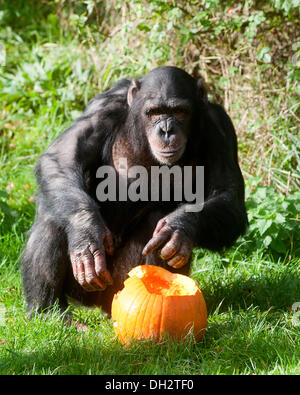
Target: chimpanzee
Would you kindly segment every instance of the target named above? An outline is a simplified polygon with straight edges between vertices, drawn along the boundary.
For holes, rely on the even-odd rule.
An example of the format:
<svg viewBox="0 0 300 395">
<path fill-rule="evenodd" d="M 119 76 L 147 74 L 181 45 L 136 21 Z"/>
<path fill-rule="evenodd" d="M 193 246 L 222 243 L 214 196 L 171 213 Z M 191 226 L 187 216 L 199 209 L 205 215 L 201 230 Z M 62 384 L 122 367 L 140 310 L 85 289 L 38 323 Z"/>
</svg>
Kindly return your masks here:
<svg viewBox="0 0 300 395">
<path fill-rule="evenodd" d="M 72 126 L 62 133 L 39 158 L 36 167 L 36 175 L 39 186 L 36 218 L 22 258 L 22 275 L 29 313 L 47 311 L 57 301 L 62 311 L 66 309 L 69 297 L 87 306 L 99 305 L 109 313 L 113 295 L 120 289 L 130 269 L 139 264 L 150 264 L 163 266 L 172 271 L 188 274 L 192 249 L 196 246 L 216 251 L 231 246 L 246 229 L 247 217 L 244 201 L 244 181 L 238 164 L 236 135 L 230 118 L 220 105 L 210 103 L 202 80 L 197 80 L 181 69 L 169 66 L 157 68 L 140 78 L 126 79 L 117 83 L 109 90 L 92 99 L 83 113 Z M 204 167 L 204 201 L 202 209 L 194 212 L 186 209 L 187 200 L 178 201 L 171 197 L 168 202 L 160 198 L 156 201 L 122 199 L 99 201 L 97 191 L 99 184 L 98 169 L 104 166 L 111 166 L 121 178 L 121 158 L 126 158 L 128 167 L 142 166 L 148 171 L 154 166 Z M 174 183 L 170 177 L 170 188 L 174 188 Z"/>
</svg>

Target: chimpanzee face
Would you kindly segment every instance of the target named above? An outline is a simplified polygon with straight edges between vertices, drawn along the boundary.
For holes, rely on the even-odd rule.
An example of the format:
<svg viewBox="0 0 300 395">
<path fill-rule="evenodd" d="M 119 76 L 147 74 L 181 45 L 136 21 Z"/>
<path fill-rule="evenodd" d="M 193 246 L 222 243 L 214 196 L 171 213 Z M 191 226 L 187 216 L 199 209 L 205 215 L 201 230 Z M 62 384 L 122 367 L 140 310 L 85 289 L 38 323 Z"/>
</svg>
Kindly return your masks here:
<svg viewBox="0 0 300 395">
<path fill-rule="evenodd" d="M 156 158 L 159 163 L 170 165 L 178 161 L 184 152 L 187 140 L 191 115 L 191 110 L 190 105 L 187 100 L 173 99 L 165 100 L 159 99 L 146 100 L 143 110 L 143 115 L 146 134 L 152 154 Z"/>
<path fill-rule="evenodd" d="M 191 126 L 191 121 L 195 105 L 197 94 L 197 84 L 195 80 L 186 73 L 179 69 L 166 67 L 156 69 L 139 81 L 133 80 L 128 92 L 128 103 L 139 125 L 140 130 L 143 130 L 146 135 L 152 155 L 161 164 L 171 165 L 177 162 L 184 153 Z"/>
</svg>

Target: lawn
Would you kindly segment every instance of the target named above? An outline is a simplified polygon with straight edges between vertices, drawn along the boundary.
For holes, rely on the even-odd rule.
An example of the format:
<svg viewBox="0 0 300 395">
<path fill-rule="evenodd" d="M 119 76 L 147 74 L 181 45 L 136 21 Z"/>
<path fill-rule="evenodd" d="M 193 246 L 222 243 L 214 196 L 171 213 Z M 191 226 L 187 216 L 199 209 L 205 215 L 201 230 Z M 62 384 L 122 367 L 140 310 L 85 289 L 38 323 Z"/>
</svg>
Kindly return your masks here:
<svg viewBox="0 0 300 395">
<path fill-rule="evenodd" d="M 0 343 L 0 374 L 185 374 L 300 374 L 300 322 L 299 318 L 300 286 L 300 232 L 299 224 L 300 202 L 299 95 L 299 74 L 297 70 L 300 44 L 296 37 L 297 23 L 295 11 L 300 4 L 276 1 L 246 2 L 248 6 L 231 7 L 231 1 L 208 1 L 209 8 L 191 1 L 150 1 L 147 7 L 142 0 L 103 2 L 86 1 L 28 2 L 19 0 L 13 5 L 5 0 L 0 5 Z M 36 316 L 28 321 L 22 287 L 19 262 L 28 231 L 34 219 L 36 182 L 34 176 L 34 166 L 38 157 L 54 138 L 72 123 L 90 99 L 120 78 L 130 75 L 139 75 L 161 64 L 174 64 L 196 74 L 200 71 L 211 89 L 210 100 L 221 101 L 233 119 L 238 134 L 240 162 L 246 184 L 246 201 L 250 225 L 246 235 L 240 238 L 232 248 L 219 254 L 195 248 L 191 274 L 203 292 L 208 307 L 208 327 L 203 340 L 197 344 L 191 336 L 186 342 L 176 343 L 168 339 L 158 344 L 142 341 L 125 348 L 116 340 L 111 320 L 98 309 L 88 309 L 75 305 L 70 306 L 75 318 L 87 325 L 88 331 L 78 332 L 75 324 L 67 326 L 57 311 L 51 316 Z"/>
</svg>

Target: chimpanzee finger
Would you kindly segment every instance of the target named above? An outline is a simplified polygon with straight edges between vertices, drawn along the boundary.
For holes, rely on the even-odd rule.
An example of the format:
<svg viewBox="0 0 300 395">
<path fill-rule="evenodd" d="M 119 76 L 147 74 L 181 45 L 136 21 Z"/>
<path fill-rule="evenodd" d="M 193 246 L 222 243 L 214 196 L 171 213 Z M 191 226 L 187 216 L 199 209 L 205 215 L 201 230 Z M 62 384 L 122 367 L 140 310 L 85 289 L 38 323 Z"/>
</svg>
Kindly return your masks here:
<svg viewBox="0 0 300 395">
<path fill-rule="evenodd" d="M 70 258 L 73 272 L 74 277 L 78 282 L 78 277 L 77 260 L 78 259 L 76 255 L 77 254 L 75 254 L 71 252 L 70 254 Z"/>
<path fill-rule="evenodd" d="M 102 289 L 105 289 L 107 285 L 111 285 L 113 282 L 112 278 L 106 266 L 106 261 L 104 248 L 97 248 L 91 244 L 90 249 L 91 253 L 92 252 L 94 260 L 95 268 L 95 272 L 98 278 L 101 282 L 102 283 L 104 288 Z"/>
<path fill-rule="evenodd" d="M 83 262 L 80 261 L 82 260 L 77 260 L 76 263 L 76 277 L 79 284 L 83 286 L 85 283 L 85 274 L 84 269 Z"/>
<path fill-rule="evenodd" d="M 176 269 L 178 269 L 185 265 L 188 262 L 191 255 L 192 249 L 191 245 L 188 243 L 182 243 L 180 250 L 178 252 L 172 259 L 167 262 L 169 266 L 171 266 Z"/>
<path fill-rule="evenodd" d="M 96 291 L 103 288 L 103 285 L 99 282 L 96 275 L 95 270 L 93 270 L 94 263 L 93 262 L 93 257 L 89 250 L 87 249 L 78 253 L 70 252 L 70 258 L 72 266 L 74 277 L 79 284 L 87 291 Z"/>
<path fill-rule="evenodd" d="M 181 246 L 181 240 L 180 235 L 178 231 L 175 231 L 172 235 L 171 239 L 168 242 L 162 249 L 160 255 L 163 260 L 168 260 L 174 256 L 177 253 Z"/>
<path fill-rule="evenodd" d="M 147 243 L 142 252 L 142 255 L 145 256 L 151 253 L 159 247 L 169 239 L 171 235 L 172 230 L 171 229 L 166 227 L 166 228 L 160 231 L 156 236 L 152 237 L 148 243 Z"/>
<path fill-rule="evenodd" d="M 82 260 L 81 259 L 77 261 L 77 270 L 76 268 L 77 276 L 77 280 L 80 285 L 87 291 L 94 291 L 94 287 L 87 282 L 86 279 L 84 264 Z"/>
<path fill-rule="evenodd" d="M 172 268 L 178 269 L 185 265 L 187 262 L 187 260 L 185 256 L 179 255 L 177 253 L 177 255 L 167 262 L 169 266 L 174 267 Z"/>
<path fill-rule="evenodd" d="M 71 253 L 70 256 L 73 272 L 74 277 L 78 283 L 82 286 L 85 286 L 86 284 L 84 266 L 82 261 L 81 260 L 81 256 L 79 252 L 79 254 L 73 253 Z M 87 288 L 89 288 L 88 284 L 87 283 Z"/>
<path fill-rule="evenodd" d="M 166 220 L 167 219 L 163 218 L 159 220 L 153 233 L 153 237 L 157 235 L 164 226 L 166 224 Z"/>
<path fill-rule="evenodd" d="M 105 288 L 105 284 L 98 278 L 95 270 L 95 266 L 94 259 L 93 255 L 89 252 L 82 256 L 82 262 L 84 267 L 85 281 L 82 285 L 86 290 L 93 291 L 102 290 Z"/>
</svg>

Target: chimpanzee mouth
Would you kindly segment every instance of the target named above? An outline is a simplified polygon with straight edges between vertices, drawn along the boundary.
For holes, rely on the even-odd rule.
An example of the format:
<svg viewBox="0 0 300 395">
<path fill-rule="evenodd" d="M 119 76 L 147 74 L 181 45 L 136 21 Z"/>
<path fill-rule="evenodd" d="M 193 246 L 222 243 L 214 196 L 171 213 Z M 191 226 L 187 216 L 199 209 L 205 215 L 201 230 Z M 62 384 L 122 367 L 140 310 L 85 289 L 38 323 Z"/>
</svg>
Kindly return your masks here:
<svg viewBox="0 0 300 395">
<path fill-rule="evenodd" d="M 184 148 L 184 146 L 180 147 L 179 149 L 175 150 L 166 150 L 160 151 L 156 150 L 155 153 L 160 156 L 165 157 L 171 157 L 177 155 L 182 152 L 182 151 Z"/>
</svg>

